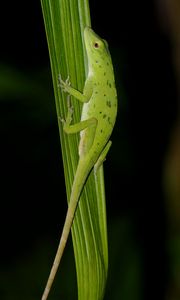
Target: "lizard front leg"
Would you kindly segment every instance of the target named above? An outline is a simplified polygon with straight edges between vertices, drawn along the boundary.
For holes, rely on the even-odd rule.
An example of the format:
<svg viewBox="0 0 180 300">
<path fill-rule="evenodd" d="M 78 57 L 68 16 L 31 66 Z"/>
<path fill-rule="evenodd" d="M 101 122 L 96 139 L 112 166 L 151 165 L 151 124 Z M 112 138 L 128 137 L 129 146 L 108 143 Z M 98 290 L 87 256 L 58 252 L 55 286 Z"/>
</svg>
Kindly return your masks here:
<svg viewBox="0 0 180 300">
<path fill-rule="evenodd" d="M 89 101 L 92 95 L 92 82 L 90 78 L 87 78 L 86 82 L 85 83 L 83 93 L 72 87 L 71 86 L 70 82 L 69 77 L 64 81 L 63 79 L 62 81 L 61 75 L 59 75 L 58 80 L 59 83 L 59 87 L 61 87 L 63 91 L 68 93 L 69 95 L 73 96 L 80 101 L 80 102 L 85 103 Z"/>
</svg>

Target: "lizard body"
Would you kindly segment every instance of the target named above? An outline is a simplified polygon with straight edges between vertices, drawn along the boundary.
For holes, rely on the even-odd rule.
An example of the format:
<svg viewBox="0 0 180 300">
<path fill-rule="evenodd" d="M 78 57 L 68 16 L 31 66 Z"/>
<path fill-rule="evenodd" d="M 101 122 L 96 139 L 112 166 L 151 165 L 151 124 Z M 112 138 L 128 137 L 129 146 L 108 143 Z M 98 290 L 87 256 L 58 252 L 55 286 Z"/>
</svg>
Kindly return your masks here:
<svg viewBox="0 0 180 300">
<path fill-rule="evenodd" d="M 70 86 L 69 81 L 63 81 L 60 77 L 60 85 L 63 90 L 83 103 L 81 122 L 71 125 L 72 115 L 72 110 L 69 104 L 68 107 L 68 112 L 66 120 L 63 127 L 65 132 L 69 134 L 80 132 L 79 155 L 79 160 L 73 184 L 67 213 L 60 241 L 59 245 L 43 296 L 42 295 L 42 300 L 46 300 L 53 282 L 67 241 L 73 221 L 79 198 L 84 186 L 86 180 L 93 167 L 96 172 L 105 159 L 107 153 L 111 145 L 111 141 L 109 139 L 113 129 L 116 118 L 117 110 L 117 95 L 116 91 L 113 67 L 110 54 L 106 42 L 102 39 L 90 28 L 86 27 L 84 31 L 84 38 L 88 61 L 88 75 L 85 84 L 84 89 L 82 93 Z"/>
</svg>

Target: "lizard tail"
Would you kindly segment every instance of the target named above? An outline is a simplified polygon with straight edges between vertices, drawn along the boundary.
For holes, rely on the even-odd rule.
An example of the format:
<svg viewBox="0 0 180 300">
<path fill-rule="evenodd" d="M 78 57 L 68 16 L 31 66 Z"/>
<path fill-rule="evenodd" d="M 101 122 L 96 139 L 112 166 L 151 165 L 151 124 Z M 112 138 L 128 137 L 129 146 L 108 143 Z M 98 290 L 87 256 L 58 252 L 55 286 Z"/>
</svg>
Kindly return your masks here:
<svg viewBox="0 0 180 300">
<path fill-rule="evenodd" d="M 85 163 L 84 158 L 83 161 L 80 158 L 78 165 L 73 184 L 70 198 L 69 202 L 69 206 L 67 212 L 65 221 L 62 233 L 59 244 L 53 264 L 52 268 L 51 269 L 47 283 L 43 294 L 41 300 L 46 300 L 50 291 L 53 282 L 59 266 L 67 241 L 70 232 L 74 217 L 78 202 L 81 193 L 86 180 L 90 171 L 92 167 L 89 163 Z"/>
</svg>

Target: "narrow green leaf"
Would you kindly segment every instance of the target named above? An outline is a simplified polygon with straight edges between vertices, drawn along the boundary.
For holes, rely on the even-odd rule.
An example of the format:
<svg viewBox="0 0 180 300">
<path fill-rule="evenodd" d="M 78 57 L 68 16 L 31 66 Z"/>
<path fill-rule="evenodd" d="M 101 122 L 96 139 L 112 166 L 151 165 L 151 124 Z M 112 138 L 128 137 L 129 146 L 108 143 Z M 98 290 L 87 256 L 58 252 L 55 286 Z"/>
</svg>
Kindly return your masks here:
<svg viewBox="0 0 180 300">
<path fill-rule="evenodd" d="M 93 172 L 90 174 L 80 199 L 76 213 L 72 229 L 72 234 L 77 274 L 78 292 L 78 300 L 99 300 L 103 298 L 107 276 L 108 260 L 106 221 L 106 215 L 103 170 L 102 167 L 96 181 Z M 41 0 L 43 14 L 49 51 L 51 66 L 56 106 L 57 114 L 58 117 L 65 117 L 67 112 L 67 95 L 61 92 L 58 86 L 58 75 L 65 79 L 69 76 L 72 86 L 82 91 L 84 84 L 87 71 L 87 62 L 83 38 L 84 27 L 90 24 L 89 4 L 87 0 Z M 69 199 L 72 185 L 78 162 L 78 151 L 79 135 L 65 135 L 62 129 L 62 126 L 59 121 L 59 127 L 65 178 L 67 197 Z M 73 122 L 79 121 L 82 106 L 76 99 L 72 99 L 72 103 L 74 108 L 74 115 Z"/>
</svg>

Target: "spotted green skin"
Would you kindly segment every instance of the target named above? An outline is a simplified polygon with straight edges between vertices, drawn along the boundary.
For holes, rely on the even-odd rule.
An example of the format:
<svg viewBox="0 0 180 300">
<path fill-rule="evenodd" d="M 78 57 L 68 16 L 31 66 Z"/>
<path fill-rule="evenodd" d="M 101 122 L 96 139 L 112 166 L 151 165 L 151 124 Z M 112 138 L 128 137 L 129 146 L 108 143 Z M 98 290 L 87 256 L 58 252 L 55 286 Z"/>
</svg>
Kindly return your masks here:
<svg viewBox="0 0 180 300">
<path fill-rule="evenodd" d="M 107 47 L 107 43 L 103 40 L 88 27 L 86 27 L 84 31 L 84 38 L 88 61 L 88 76 L 85 83 L 84 89 L 82 93 L 71 87 L 68 80 L 64 82 L 60 77 L 60 85 L 63 90 L 80 101 L 84 103 L 80 122 L 75 124 L 71 124 L 72 116 L 72 110 L 69 104 L 68 107 L 68 114 L 63 126 L 64 130 L 67 134 L 72 134 L 80 132 L 79 155 L 79 160 L 73 184 L 67 213 L 60 241 L 54 261 L 42 298 L 42 300 L 46 300 L 50 290 L 60 262 L 70 231 L 79 199 L 86 180 L 93 166 L 96 174 L 99 168 L 102 164 L 111 145 L 111 141 L 109 141 L 115 122 L 117 111 L 117 96 L 112 62 L 110 54 Z"/>
<path fill-rule="evenodd" d="M 98 157 L 108 141 L 112 132 L 114 125 L 116 117 L 117 111 L 117 96 L 114 76 L 113 67 L 110 54 L 107 47 L 107 43 L 101 39 L 91 29 L 87 27 L 84 32 L 86 49 L 88 58 L 88 76 L 85 85 L 84 90 L 84 94 L 88 96 L 87 103 L 84 103 L 83 107 L 81 120 L 86 120 L 92 118 L 96 118 L 97 122 L 96 130 L 94 136 L 89 137 L 89 133 L 88 129 L 81 133 L 80 152 L 79 150 L 81 156 L 81 152 L 86 155 L 94 155 L 96 159 L 92 159 L 94 163 Z M 91 139 L 92 144 L 84 153 L 81 148 L 83 144 L 86 144 L 86 140 Z"/>
</svg>

